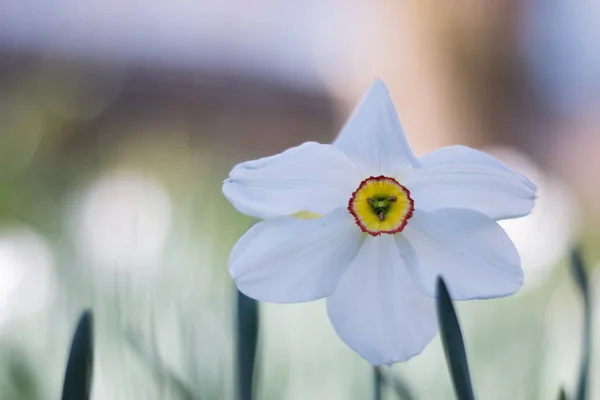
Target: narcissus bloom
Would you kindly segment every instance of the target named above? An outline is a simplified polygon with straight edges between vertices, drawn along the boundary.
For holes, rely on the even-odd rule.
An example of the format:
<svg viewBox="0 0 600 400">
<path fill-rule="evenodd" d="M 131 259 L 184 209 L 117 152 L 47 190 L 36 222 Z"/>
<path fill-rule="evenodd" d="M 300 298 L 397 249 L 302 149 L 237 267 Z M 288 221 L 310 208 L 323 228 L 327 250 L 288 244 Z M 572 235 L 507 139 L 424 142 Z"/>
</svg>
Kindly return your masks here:
<svg viewBox="0 0 600 400">
<path fill-rule="evenodd" d="M 285 303 L 304 302 L 327 297 L 327 311 L 333 327 L 342 340 L 372 364 L 388 364 L 404 361 L 421 352 L 436 334 L 435 285 L 437 276 L 443 276 L 453 300 L 483 299 L 505 296 L 518 291 L 523 281 L 520 259 L 513 243 L 496 221 L 527 215 L 533 208 L 536 188 L 531 182 L 490 156 L 463 146 L 446 147 L 417 158 L 410 149 L 384 83 L 376 81 L 365 95 L 333 144 L 305 143 L 276 155 L 236 165 L 223 185 L 223 193 L 239 212 L 262 219 L 240 238 L 230 254 L 229 269 L 240 291 L 260 301 Z"/>
</svg>

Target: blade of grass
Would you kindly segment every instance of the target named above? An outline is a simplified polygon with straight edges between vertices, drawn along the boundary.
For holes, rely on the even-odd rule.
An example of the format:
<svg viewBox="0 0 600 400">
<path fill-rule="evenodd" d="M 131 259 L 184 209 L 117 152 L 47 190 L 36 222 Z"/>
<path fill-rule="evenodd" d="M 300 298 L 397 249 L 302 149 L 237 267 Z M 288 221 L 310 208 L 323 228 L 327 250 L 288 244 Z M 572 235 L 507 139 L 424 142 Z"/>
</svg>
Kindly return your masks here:
<svg viewBox="0 0 600 400">
<path fill-rule="evenodd" d="M 237 293 L 236 333 L 237 357 L 237 388 L 239 400 L 253 400 L 253 380 L 259 332 L 259 313 L 258 302 L 246 296 L 238 290 Z"/>
<path fill-rule="evenodd" d="M 80 316 L 72 341 L 63 384 L 62 400 L 89 400 L 91 391 L 93 370 L 93 317 L 91 311 L 86 310 Z"/>
<path fill-rule="evenodd" d="M 564 388 L 561 388 L 558 396 L 558 400 L 567 400 L 566 392 L 565 392 Z"/>
<path fill-rule="evenodd" d="M 405 381 L 398 376 L 390 372 L 386 372 L 382 367 L 377 367 L 380 375 L 383 379 L 383 383 L 391 386 L 396 394 L 398 399 L 403 400 L 414 400 L 415 398 L 412 393 Z"/>
<path fill-rule="evenodd" d="M 156 348 L 143 340 L 142 335 L 137 331 L 130 329 L 126 334 L 126 340 L 132 350 L 149 369 L 156 379 L 165 379 L 177 393 L 179 399 L 184 400 L 200 400 L 199 396 L 194 394 L 194 392 L 185 381 L 169 368 L 156 351 Z"/>
<path fill-rule="evenodd" d="M 474 396 L 473 392 L 464 343 L 459 323 L 449 294 L 446 286 L 442 278 L 438 276 L 437 287 L 437 311 L 441 337 L 445 352 L 446 358 L 450 371 L 455 392 L 458 400 L 474 400 Z"/>
<path fill-rule="evenodd" d="M 580 248 L 573 248 L 571 252 L 571 273 L 578 287 L 582 297 L 584 305 L 584 324 L 582 344 L 580 368 L 575 398 L 575 400 L 585 400 L 587 397 L 587 386 L 589 371 L 591 351 L 591 319 L 592 315 L 588 281 L 582 254 Z"/>
<path fill-rule="evenodd" d="M 373 369 L 373 381 L 374 379 L 373 386 L 374 394 L 373 396 L 374 400 L 382 400 L 382 399 L 383 377 L 379 368 L 380 367 L 374 366 Z"/>
</svg>

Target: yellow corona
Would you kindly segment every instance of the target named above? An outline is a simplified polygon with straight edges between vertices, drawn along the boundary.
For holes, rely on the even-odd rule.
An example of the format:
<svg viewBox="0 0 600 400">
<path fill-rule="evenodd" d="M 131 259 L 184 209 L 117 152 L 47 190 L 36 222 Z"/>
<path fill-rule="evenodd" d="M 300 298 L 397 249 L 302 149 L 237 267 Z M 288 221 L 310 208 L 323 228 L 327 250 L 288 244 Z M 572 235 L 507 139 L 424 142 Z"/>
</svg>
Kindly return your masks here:
<svg viewBox="0 0 600 400">
<path fill-rule="evenodd" d="M 410 195 L 410 191 L 393 178 L 382 176 L 366 178 L 351 196 L 348 205 L 348 209 L 355 219 L 356 223 L 362 231 L 376 237 L 381 234 L 394 234 L 402 231 L 411 217 L 414 209 L 414 203 Z"/>
</svg>

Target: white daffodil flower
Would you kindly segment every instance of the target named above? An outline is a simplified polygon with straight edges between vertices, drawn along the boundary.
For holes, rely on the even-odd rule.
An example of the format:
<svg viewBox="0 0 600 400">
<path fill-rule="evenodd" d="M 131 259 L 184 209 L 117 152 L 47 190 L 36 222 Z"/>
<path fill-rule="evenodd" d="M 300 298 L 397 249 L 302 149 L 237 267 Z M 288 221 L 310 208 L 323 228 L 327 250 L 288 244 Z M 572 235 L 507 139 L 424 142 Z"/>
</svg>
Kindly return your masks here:
<svg viewBox="0 0 600 400">
<path fill-rule="evenodd" d="M 334 328 L 343 341 L 372 364 L 379 365 L 405 361 L 420 353 L 436 334 L 435 286 L 438 275 L 443 277 L 454 300 L 483 299 L 510 295 L 521 287 L 523 280 L 520 258 L 512 242 L 496 221 L 528 215 L 533 208 L 536 188 L 531 182 L 489 155 L 463 146 L 444 147 L 418 158 L 412 153 L 386 88 L 382 82 L 376 80 L 359 104 L 333 144 L 305 143 L 276 155 L 236 165 L 223 185 L 223 193 L 239 212 L 262 219 L 240 238 L 230 254 L 229 269 L 240 291 L 256 300 L 282 303 L 305 302 L 327 297 L 327 311 Z"/>
</svg>

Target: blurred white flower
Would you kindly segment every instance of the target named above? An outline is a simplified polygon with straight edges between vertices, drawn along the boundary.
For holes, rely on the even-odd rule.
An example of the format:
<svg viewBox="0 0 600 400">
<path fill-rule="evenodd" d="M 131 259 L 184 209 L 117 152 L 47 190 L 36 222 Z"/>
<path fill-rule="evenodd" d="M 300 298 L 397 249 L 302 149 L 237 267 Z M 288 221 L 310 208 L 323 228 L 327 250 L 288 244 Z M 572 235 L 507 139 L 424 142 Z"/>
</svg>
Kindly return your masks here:
<svg viewBox="0 0 600 400">
<path fill-rule="evenodd" d="M 236 244 L 229 259 L 230 272 L 242 293 L 259 300 L 285 303 L 310 301 L 326 297 L 329 317 L 338 335 L 351 347 L 372 364 L 389 364 L 406 360 L 421 352 L 437 332 L 434 298 L 437 277 L 443 275 L 454 300 L 482 299 L 510 295 L 520 288 L 523 276 L 519 256 L 512 242 L 496 221 L 526 215 L 534 207 L 535 185 L 488 155 L 462 146 L 445 147 L 417 159 L 409 147 L 388 92 L 382 82 L 375 81 L 333 144 L 306 143 L 274 156 L 240 164 L 233 169 L 223 185 L 223 193 L 239 212 L 266 220 L 253 226 Z"/>
<path fill-rule="evenodd" d="M 579 227 L 579 217 L 577 204 L 571 188 L 559 178 L 543 171 L 529 158 L 524 154 L 508 147 L 494 147 L 485 150 L 516 170 L 520 171 L 537 183 L 538 191 L 538 197 L 535 208 L 531 214 L 523 218 L 501 221 L 500 224 L 506 231 L 515 244 L 521 256 L 525 277 L 524 285 L 526 289 L 533 289 L 543 282 L 561 258 L 565 255 L 573 241 Z"/>
<path fill-rule="evenodd" d="M 53 299 L 56 292 L 56 278 L 54 274 L 54 257 L 51 246 L 40 234 L 30 228 L 17 227 L 0 229 L 0 323 L 13 318 L 31 315 L 46 309 Z"/>
<path fill-rule="evenodd" d="M 80 250 L 96 264 L 105 267 L 119 269 L 153 265 L 162 254 L 172 223 L 172 204 L 169 196 L 164 187 L 157 180 L 142 174 L 131 172 L 120 172 L 91 182 L 78 199 L 75 212 L 74 231 Z"/>
</svg>

